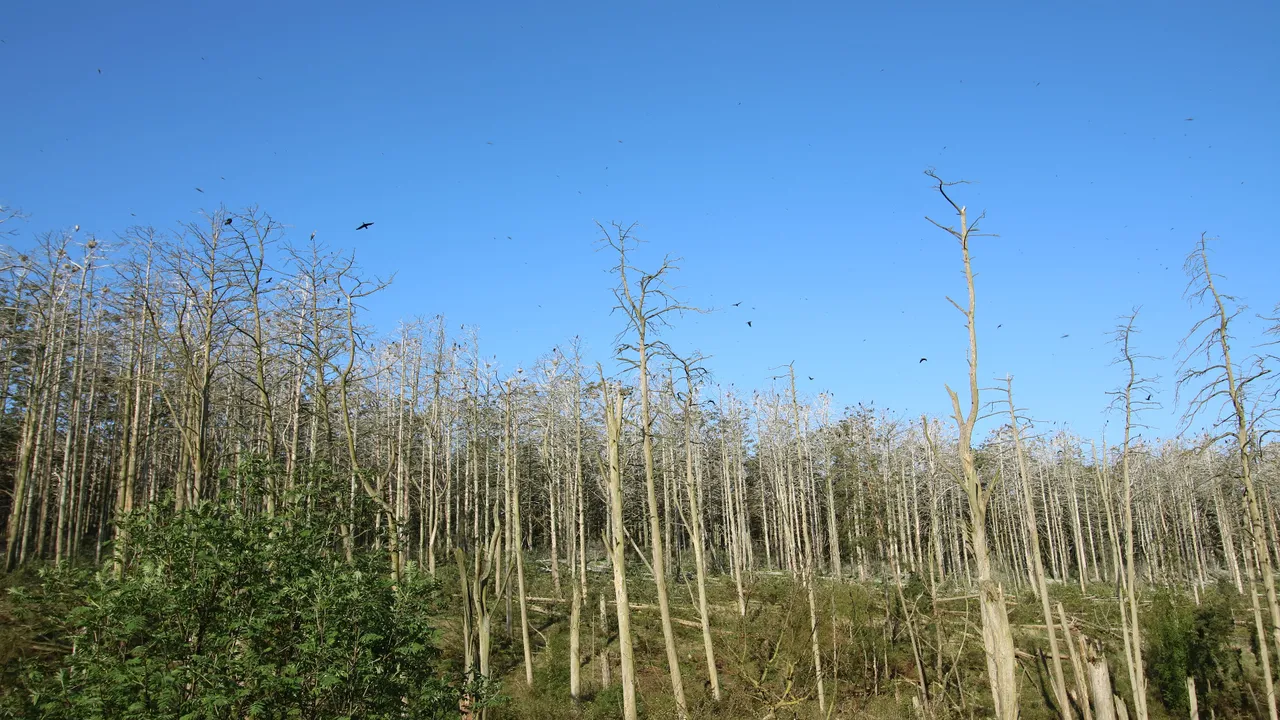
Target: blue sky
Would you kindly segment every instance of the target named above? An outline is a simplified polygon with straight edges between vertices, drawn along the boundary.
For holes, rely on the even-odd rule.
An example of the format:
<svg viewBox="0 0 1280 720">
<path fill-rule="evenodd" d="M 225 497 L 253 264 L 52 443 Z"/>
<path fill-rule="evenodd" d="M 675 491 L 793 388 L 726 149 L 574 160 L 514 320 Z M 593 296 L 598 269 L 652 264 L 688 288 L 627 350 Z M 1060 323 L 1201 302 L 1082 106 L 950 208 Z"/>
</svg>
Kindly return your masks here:
<svg viewBox="0 0 1280 720">
<path fill-rule="evenodd" d="M 639 222 L 649 264 L 668 252 L 682 257 L 683 298 L 722 311 L 678 321 L 669 338 L 678 349 L 703 351 L 718 381 L 762 388 L 777 365 L 795 360 L 805 392 L 833 391 L 838 405 L 867 400 L 909 413 L 946 411 L 943 382 L 964 383 L 964 328 L 944 296 L 963 294 L 958 246 L 922 218 L 947 214 L 921 171 L 979 181 L 955 193 L 959 201 L 988 212 L 988 237 L 975 247 L 983 379 L 1014 375 L 1019 401 L 1035 417 L 1097 436 L 1109 390 L 1122 379 L 1105 338 L 1119 315 L 1141 305 L 1141 350 L 1171 359 L 1195 315 L 1182 299 L 1181 261 L 1202 230 L 1221 237 L 1216 261 L 1232 292 L 1264 312 L 1280 300 L 1274 279 L 1280 252 L 1273 230 L 1280 129 L 1280 10 L 1272 3 L 1075 3 L 1069 4 L 783 3 L 39 3 L 8 3 L 0 29 L 5 108 L 0 114 L 0 199 L 31 214 L 25 233 L 74 225 L 107 237 L 138 221 L 171 228 L 203 207 L 260 205 L 304 238 L 313 230 L 334 247 L 355 247 L 365 269 L 396 281 L 372 306 L 381 328 L 390 329 L 398 317 L 439 314 L 479 328 L 484 346 L 512 368 L 579 333 L 597 353 L 607 350 L 620 322 L 609 314 L 609 257 L 595 251 L 595 221 Z M 1146 419 L 1161 432 L 1174 430 L 1173 362 L 1152 361 L 1165 407 Z"/>
</svg>

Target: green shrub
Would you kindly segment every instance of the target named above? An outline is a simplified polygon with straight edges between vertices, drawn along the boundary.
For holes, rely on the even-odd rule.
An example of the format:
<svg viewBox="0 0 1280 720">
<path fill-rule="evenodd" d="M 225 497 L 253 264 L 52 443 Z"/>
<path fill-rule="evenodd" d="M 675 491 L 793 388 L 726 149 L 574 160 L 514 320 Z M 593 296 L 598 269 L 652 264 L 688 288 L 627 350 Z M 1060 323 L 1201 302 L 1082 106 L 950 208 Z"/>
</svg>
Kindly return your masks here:
<svg viewBox="0 0 1280 720">
<path fill-rule="evenodd" d="M 344 561 L 336 517 L 319 503 L 295 500 L 273 517 L 247 514 L 230 502 L 211 502 L 178 514 L 153 511 L 128 519 L 130 562 L 122 575 L 47 570 L 42 585 L 16 599 L 26 612 L 37 613 L 61 606 L 74 607 L 60 622 L 60 642 L 74 651 L 59 658 L 28 662 L 22 669 L 21 687 L 5 696 L 5 710 L 18 717 L 83 719 L 218 718 L 427 718 L 457 715 L 457 694 L 442 680 L 429 619 L 440 599 L 435 584 L 424 576 L 411 576 L 393 589 L 384 552 L 357 552 L 352 563 Z"/>
<path fill-rule="evenodd" d="M 1201 713 L 1210 710 L 1220 716 L 1234 717 L 1246 712 L 1251 705 L 1237 646 L 1232 642 L 1234 629 L 1233 608 L 1238 598 L 1230 587 L 1221 585 L 1216 589 L 1203 593 L 1200 606 L 1196 606 L 1184 596 L 1165 590 L 1154 597 L 1142 628 L 1145 639 L 1144 653 L 1150 684 L 1172 716 L 1185 715 L 1190 707 L 1185 678 L 1194 678 Z"/>
</svg>

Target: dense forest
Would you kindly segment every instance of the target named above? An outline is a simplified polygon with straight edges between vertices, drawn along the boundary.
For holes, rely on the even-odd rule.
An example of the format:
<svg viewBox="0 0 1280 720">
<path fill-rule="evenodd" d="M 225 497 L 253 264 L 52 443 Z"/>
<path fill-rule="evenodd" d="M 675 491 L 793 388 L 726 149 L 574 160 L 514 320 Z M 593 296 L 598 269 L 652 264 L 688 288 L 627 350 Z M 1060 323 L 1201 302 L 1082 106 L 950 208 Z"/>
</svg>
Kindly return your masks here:
<svg viewBox="0 0 1280 720">
<path fill-rule="evenodd" d="M 925 418 L 798 392 L 794 366 L 779 366 L 767 386 L 751 393 L 717 385 L 697 348 L 667 345 L 663 331 L 697 310 L 679 297 L 676 261 L 637 264 L 635 227 L 620 222 L 597 228 L 620 333 L 598 364 L 578 337 L 550 348 L 535 362 L 503 372 L 472 330 L 438 316 L 408 318 L 392 329 L 370 327 L 363 305 L 387 285 L 348 253 L 297 234 L 259 208 L 213 210 L 174 230 L 138 226 L 106 239 L 68 228 L 35 236 L 12 209 L 0 226 L 15 247 L 0 251 L 0 492 L 6 595 L 0 602 L 0 709 L 18 718 L 785 717 L 1057 718 L 1278 717 L 1275 684 L 1280 652 L 1280 608 L 1273 568 L 1280 559 L 1280 455 L 1266 441 L 1274 404 L 1268 337 L 1240 337 L 1235 330 L 1245 308 L 1213 268 L 1213 239 L 1188 237 L 1185 270 L 1193 315 L 1183 348 L 1144 348 L 1139 313 L 1121 315 L 1114 333 L 1115 379 L 1111 437 L 1082 437 L 1028 421 L 1011 377 L 994 378 L 980 363 L 981 284 L 970 258 L 985 219 L 963 205 L 964 186 L 930 177 L 937 253 L 951 253 L 966 282 L 950 290 L 969 361 L 947 388 L 952 414 Z M 1153 402 L 1148 356 L 1177 353 L 1183 434 L 1158 441 L 1142 425 Z"/>
</svg>

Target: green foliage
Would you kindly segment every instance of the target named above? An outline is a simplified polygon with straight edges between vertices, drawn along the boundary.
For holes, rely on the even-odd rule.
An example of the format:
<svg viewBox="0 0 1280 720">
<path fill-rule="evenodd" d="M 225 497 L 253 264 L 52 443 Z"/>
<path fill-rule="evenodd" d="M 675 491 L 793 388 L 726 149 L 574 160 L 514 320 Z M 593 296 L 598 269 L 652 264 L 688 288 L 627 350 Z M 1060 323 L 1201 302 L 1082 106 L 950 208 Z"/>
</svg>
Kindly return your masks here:
<svg viewBox="0 0 1280 720">
<path fill-rule="evenodd" d="M 129 518 L 130 564 L 118 579 L 108 570 L 96 576 L 72 571 L 46 571 L 42 585 L 16 600 L 32 614 L 70 606 L 61 620 L 60 641 L 73 651 L 52 661 L 29 662 L 22 669 L 21 688 L 4 696 L 2 709 L 19 717 L 44 718 L 387 718 L 427 718 L 457 715 L 457 694 L 442 681 L 433 628 L 427 623 L 441 599 L 430 578 L 412 575 L 394 589 L 385 552 L 356 552 L 352 563 L 345 562 L 337 518 L 320 503 L 292 497 L 274 517 L 245 513 L 233 501 L 209 503 L 175 515 L 154 511 Z"/>
<path fill-rule="evenodd" d="M 1194 678 L 1201 713 L 1211 709 L 1219 716 L 1238 716 L 1251 706 L 1239 650 L 1232 644 L 1234 624 L 1232 610 L 1236 597 L 1231 587 L 1222 585 L 1203 594 L 1201 604 L 1197 606 L 1182 595 L 1166 590 L 1155 595 L 1143 624 L 1146 646 L 1144 653 L 1151 685 L 1172 716 L 1185 715 L 1189 707 L 1186 677 Z"/>
</svg>

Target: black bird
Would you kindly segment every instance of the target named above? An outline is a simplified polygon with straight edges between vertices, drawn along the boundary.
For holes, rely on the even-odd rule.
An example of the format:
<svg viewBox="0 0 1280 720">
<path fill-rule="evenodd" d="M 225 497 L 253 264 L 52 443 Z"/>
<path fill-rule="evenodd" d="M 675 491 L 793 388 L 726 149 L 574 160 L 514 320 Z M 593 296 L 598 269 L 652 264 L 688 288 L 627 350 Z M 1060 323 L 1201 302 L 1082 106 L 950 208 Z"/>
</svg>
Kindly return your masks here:
<svg viewBox="0 0 1280 720">
<path fill-rule="evenodd" d="M 734 307 L 738 307 L 742 304 L 741 300 L 740 302 L 734 303 L 731 305 Z"/>
<path fill-rule="evenodd" d="M 97 69 L 98 74 L 102 74 L 102 72 L 100 68 Z"/>
<path fill-rule="evenodd" d="M 814 378 L 813 376 L 809 376 L 808 379 L 813 382 Z"/>
<path fill-rule="evenodd" d="M 273 276 L 267 278 L 264 284 L 268 284 L 272 282 L 273 280 Z"/>
<path fill-rule="evenodd" d="M 1151 401 L 1152 399 L 1152 395 L 1150 394 L 1149 393 L 1146 399 L 1147 401 Z"/>
<path fill-rule="evenodd" d="M 746 321 L 746 324 L 750 327 L 752 327 L 752 321 Z"/>
<path fill-rule="evenodd" d="M 194 188 L 197 192 L 204 193 L 203 189 L 199 187 L 196 187 Z"/>
<path fill-rule="evenodd" d="M 997 329 L 1002 328 L 1002 324 L 998 324 L 997 327 Z"/>
<path fill-rule="evenodd" d="M 1187 117 L 1189 118 L 1185 118 L 1185 121 L 1194 121 L 1194 118 L 1192 117 Z"/>
<path fill-rule="evenodd" d="M 1070 336 L 1068 335 L 1070 334 L 1064 334 L 1060 336 L 1060 339 L 1064 339 Z"/>
<path fill-rule="evenodd" d="M 233 219 L 231 218 L 227 218 L 224 223 L 224 225 L 229 226 L 233 224 Z"/>
<path fill-rule="evenodd" d="M 361 224 L 356 228 L 357 231 L 366 229 L 370 227 L 375 223 L 372 222 L 365 222 Z"/>
<path fill-rule="evenodd" d="M 313 231 L 310 236 L 310 240 L 312 240 L 313 241 L 316 235 L 316 233 L 317 232 Z"/>
<path fill-rule="evenodd" d="M 927 358 L 922 357 L 918 362 L 918 364 L 923 363 L 927 361 Z"/>
</svg>

